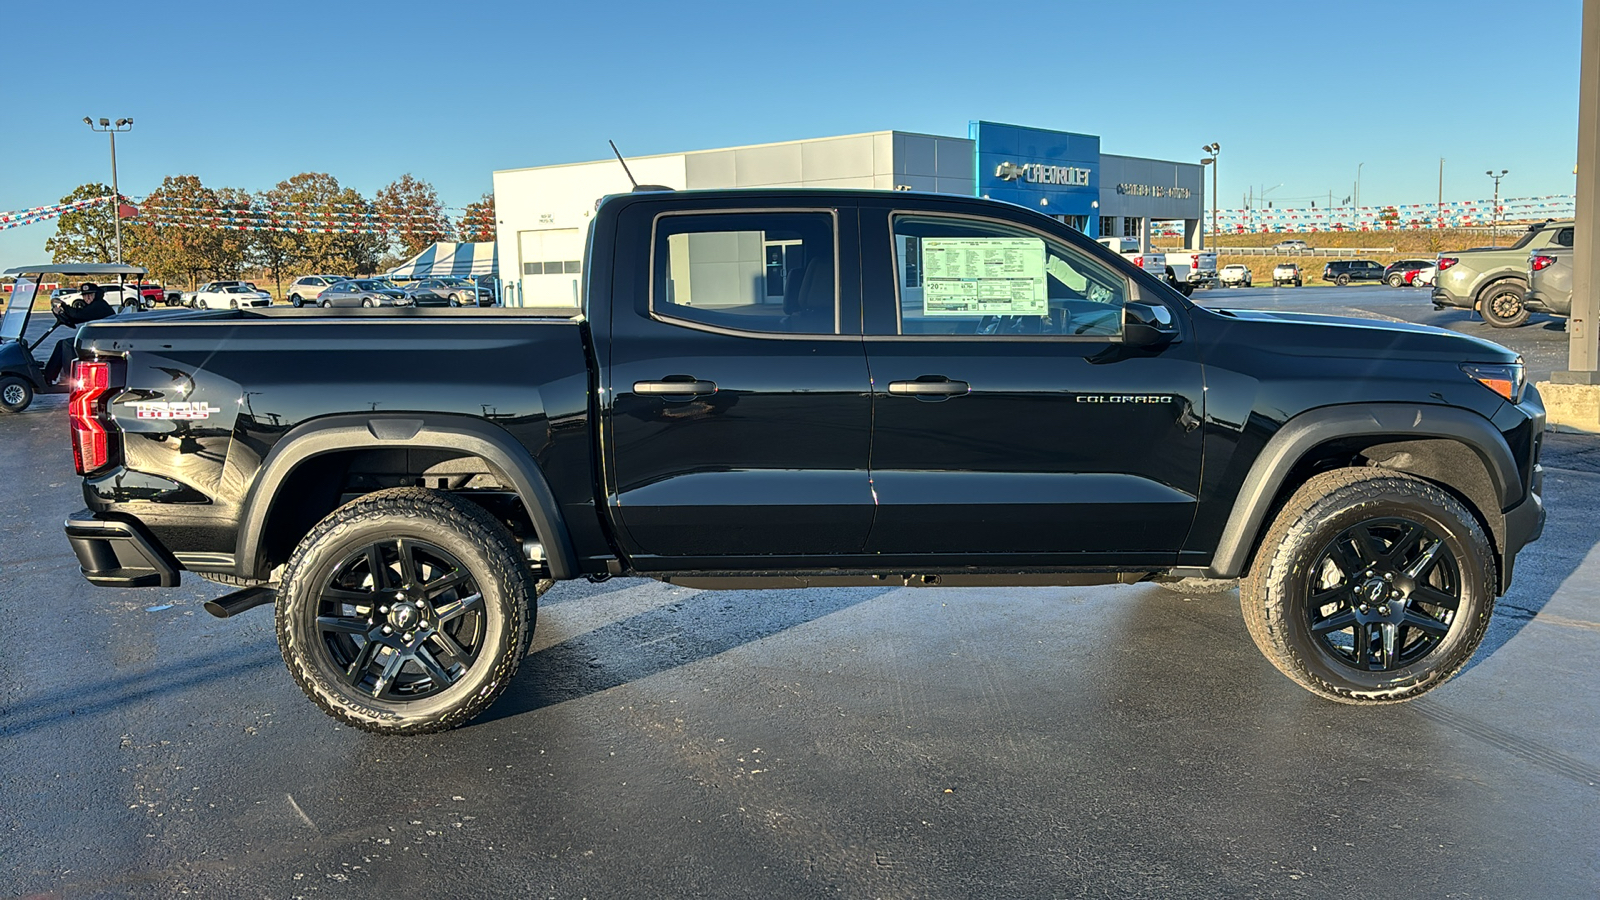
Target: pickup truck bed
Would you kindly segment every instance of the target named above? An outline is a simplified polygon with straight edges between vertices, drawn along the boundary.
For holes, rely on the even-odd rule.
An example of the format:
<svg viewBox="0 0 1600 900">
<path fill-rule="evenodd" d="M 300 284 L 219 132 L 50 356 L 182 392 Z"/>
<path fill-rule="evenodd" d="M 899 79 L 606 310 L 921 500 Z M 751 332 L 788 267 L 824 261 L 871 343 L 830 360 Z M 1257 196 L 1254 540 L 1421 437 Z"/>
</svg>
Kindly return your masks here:
<svg viewBox="0 0 1600 900">
<path fill-rule="evenodd" d="M 1070 584 L 1242 578 L 1246 622 L 1271 661 L 1316 694 L 1346 702 L 1391 702 L 1424 693 L 1466 664 L 1522 545 L 1537 537 L 1543 517 L 1536 459 L 1544 414 L 1515 353 L 1440 329 L 1313 316 L 1209 311 L 1048 217 L 982 200 L 902 192 L 641 192 L 605 200 L 594 219 L 585 260 L 583 313 L 461 309 L 275 310 L 173 314 L 82 329 L 72 423 L 87 507 L 66 526 L 87 578 L 104 586 L 175 585 L 185 569 L 244 588 L 215 604 L 222 615 L 271 602 L 288 669 L 315 702 L 350 724 L 385 733 L 439 730 L 476 716 L 504 687 L 526 642 L 526 608 L 552 579 L 640 574 L 695 586 Z"/>
</svg>

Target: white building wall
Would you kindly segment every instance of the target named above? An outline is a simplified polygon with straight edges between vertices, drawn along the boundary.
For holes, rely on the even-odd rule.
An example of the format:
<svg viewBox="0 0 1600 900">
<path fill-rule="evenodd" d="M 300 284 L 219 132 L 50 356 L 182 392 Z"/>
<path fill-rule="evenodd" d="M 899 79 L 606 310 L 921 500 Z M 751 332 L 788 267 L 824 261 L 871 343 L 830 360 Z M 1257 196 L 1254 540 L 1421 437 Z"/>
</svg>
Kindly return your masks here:
<svg viewBox="0 0 1600 900">
<path fill-rule="evenodd" d="M 680 189 L 788 187 L 930 191 L 975 196 L 974 141 L 960 138 L 886 131 L 630 159 L 628 164 L 638 181 Z M 581 256 L 583 239 L 599 197 L 632 189 L 617 160 L 494 172 L 500 274 L 507 305 L 571 305 L 582 293 L 576 274 L 567 271 L 570 258 L 554 259 L 576 245 Z"/>
</svg>

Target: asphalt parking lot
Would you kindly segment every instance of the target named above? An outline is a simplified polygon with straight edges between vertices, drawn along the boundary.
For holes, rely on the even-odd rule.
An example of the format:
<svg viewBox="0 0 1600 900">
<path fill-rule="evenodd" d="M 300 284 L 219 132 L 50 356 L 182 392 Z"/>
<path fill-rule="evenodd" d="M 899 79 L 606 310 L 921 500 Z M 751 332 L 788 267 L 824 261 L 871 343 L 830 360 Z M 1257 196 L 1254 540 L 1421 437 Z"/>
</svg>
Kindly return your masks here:
<svg viewBox="0 0 1600 900">
<path fill-rule="evenodd" d="M 280 664 L 268 609 L 215 621 L 200 606 L 225 590 L 195 579 L 174 590 L 104 590 L 83 582 L 59 524 L 82 504 L 66 438 L 64 397 L 51 396 L 0 425 L 0 799 L 0 895 L 91 897 L 251 896 L 848 897 L 1593 897 L 1600 893 L 1600 701 L 1594 688 L 1600 631 L 1600 439 L 1551 434 L 1544 459 L 1549 520 L 1542 540 L 1525 550 L 1481 652 L 1457 679 L 1411 704 L 1366 710 L 1324 703 L 1280 676 L 1249 642 L 1234 594 L 1184 597 L 1156 587 L 705 592 L 640 580 L 560 584 L 544 599 L 531 651 L 509 693 L 481 720 L 448 735 L 386 740 L 339 726 L 304 698 Z M 1498 340 L 1525 354 L 1535 379 L 1565 365 L 1566 336 L 1555 319 L 1498 332 L 1463 311 L 1434 312 L 1424 291 L 1382 288 L 1217 290 L 1195 296 L 1207 305 L 1279 308 L 1421 321 Z"/>
</svg>

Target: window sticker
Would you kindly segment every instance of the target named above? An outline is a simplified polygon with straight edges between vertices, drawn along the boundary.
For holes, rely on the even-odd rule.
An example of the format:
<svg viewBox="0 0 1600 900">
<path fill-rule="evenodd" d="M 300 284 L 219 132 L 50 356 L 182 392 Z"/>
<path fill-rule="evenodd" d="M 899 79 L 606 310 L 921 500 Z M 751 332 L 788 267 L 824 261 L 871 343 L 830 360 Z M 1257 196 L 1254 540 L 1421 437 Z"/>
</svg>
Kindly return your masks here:
<svg viewBox="0 0 1600 900">
<path fill-rule="evenodd" d="M 1048 314 L 1044 240 L 1031 238 L 924 238 L 921 242 L 921 273 L 923 281 L 923 315 L 928 316 L 963 316 L 990 315 L 1043 316 Z"/>
</svg>

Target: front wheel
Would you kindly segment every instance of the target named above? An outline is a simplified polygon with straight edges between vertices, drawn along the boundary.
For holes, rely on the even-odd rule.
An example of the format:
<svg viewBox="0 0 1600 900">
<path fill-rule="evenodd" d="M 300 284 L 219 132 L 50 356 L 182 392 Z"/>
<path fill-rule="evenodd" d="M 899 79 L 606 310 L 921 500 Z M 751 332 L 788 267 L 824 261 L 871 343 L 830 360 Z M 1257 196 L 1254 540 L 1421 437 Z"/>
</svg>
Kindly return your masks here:
<svg viewBox="0 0 1600 900">
<path fill-rule="evenodd" d="M 457 294 L 451 294 L 448 298 L 449 305 L 452 307 L 460 307 L 461 303 Z"/>
<path fill-rule="evenodd" d="M 1503 282 L 1491 287 L 1480 303 L 1480 313 L 1487 322 L 1496 328 L 1508 328 L 1521 326 L 1528 321 L 1530 314 L 1524 303 L 1524 293 L 1522 288 L 1514 282 Z"/>
<path fill-rule="evenodd" d="M 371 298 L 367 298 L 362 300 L 362 306 L 365 308 L 372 308 L 375 306 L 374 302 Z"/>
<path fill-rule="evenodd" d="M 1241 606 L 1251 637 L 1275 667 L 1302 686 L 1324 698 L 1347 703 L 1383 703 L 1409 700 L 1445 682 L 1464 667 L 1484 638 L 1495 600 L 1495 559 L 1482 526 L 1459 500 L 1430 482 L 1390 470 L 1346 468 L 1318 474 L 1297 490 L 1276 518 L 1241 587 Z"/>
<path fill-rule="evenodd" d="M 331 308 L 332 304 L 330 300 L 325 299 L 320 302 L 320 308 Z"/>
<path fill-rule="evenodd" d="M 328 515 L 301 541 L 283 571 L 276 620 L 278 640 L 287 668 L 305 693 L 332 716 L 363 730 L 386 734 L 439 732 L 463 724 L 487 709 L 507 687 L 525 651 L 539 595 L 551 582 L 537 580 L 510 530 L 476 504 L 448 494 L 417 488 L 397 488 L 364 495 Z"/>
<path fill-rule="evenodd" d="M 0 379 L 0 411 L 8 413 L 19 413 L 27 409 L 31 404 L 34 394 L 32 384 L 19 376 L 6 376 Z"/>
<path fill-rule="evenodd" d="M 302 298 L 297 294 L 293 294 L 289 298 L 292 306 L 295 308 L 301 308 L 303 304 Z"/>
</svg>

